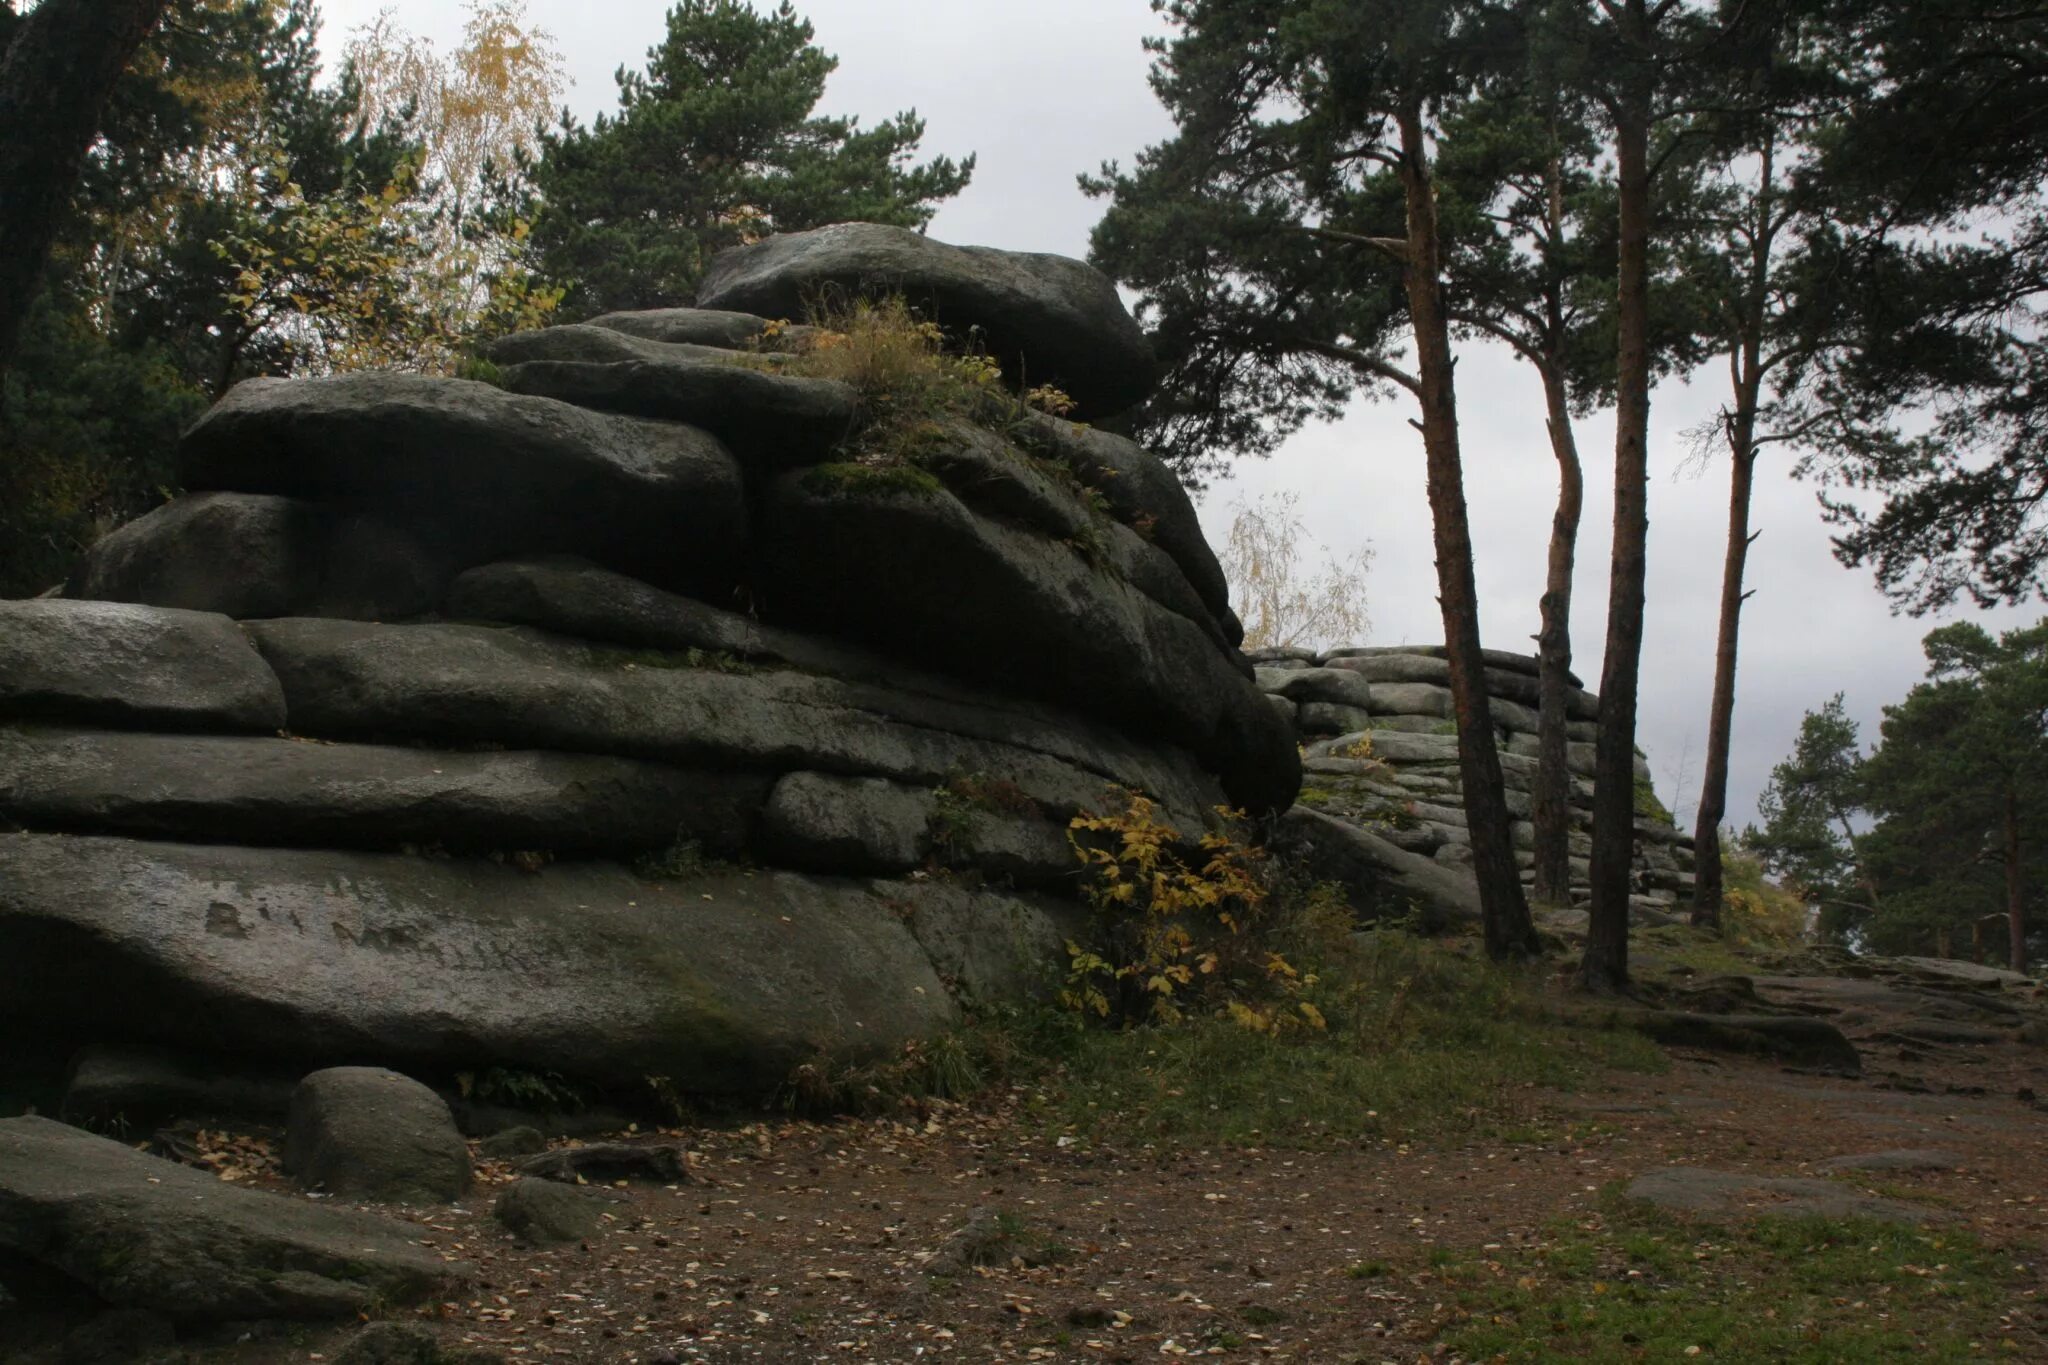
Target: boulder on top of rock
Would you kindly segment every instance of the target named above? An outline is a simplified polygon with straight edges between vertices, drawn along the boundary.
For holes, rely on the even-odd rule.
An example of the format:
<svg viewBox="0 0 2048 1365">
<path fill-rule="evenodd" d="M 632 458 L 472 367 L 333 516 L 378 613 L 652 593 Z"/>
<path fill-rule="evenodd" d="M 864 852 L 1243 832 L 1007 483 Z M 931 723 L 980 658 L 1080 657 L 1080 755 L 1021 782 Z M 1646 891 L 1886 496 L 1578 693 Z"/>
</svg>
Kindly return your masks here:
<svg viewBox="0 0 2048 1365">
<path fill-rule="evenodd" d="M 512 750 L 469 752 L 391 745 L 309 743 L 295 738 L 176 735 L 0 724 L 0 813 L 32 828 L 207 840 L 229 830 L 243 843 L 390 849 L 439 845 L 457 851 L 546 850 L 554 854 L 637 853 L 667 848 L 683 834 L 728 857 L 743 852 L 771 779 L 758 773 L 697 771 L 621 757 Z"/>
<path fill-rule="evenodd" d="M 1034 458 L 995 434 L 964 421 L 934 423 L 930 437 L 917 452 L 918 467 L 936 476 L 945 489 L 978 514 L 1024 528 L 1055 541 L 1079 546 L 1094 566 L 1137 589 L 1158 604 L 1192 622 L 1224 652 L 1236 646 L 1225 629 L 1235 621 L 1210 609 L 1172 556 L 1132 528 L 1083 501 L 1069 474 L 1056 476 L 1045 471 L 1058 465 Z"/>
<path fill-rule="evenodd" d="M 1299 702 L 1323 702 L 1371 710 L 1372 686 L 1363 676 L 1347 670 L 1316 668 L 1277 669 L 1262 667 L 1256 680 L 1265 691 Z"/>
<path fill-rule="evenodd" d="M 801 321 L 812 302 L 850 296 L 902 295 L 911 306 L 956 334 L 976 333 L 1015 381 L 1058 386 L 1074 398 L 1083 421 L 1118 412 L 1141 402 L 1156 382 L 1157 368 L 1149 343 L 1107 277 L 1080 261 L 1054 255 L 946 245 L 909 229 L 870 223 L 842 223 L 805 232 L 777 235 L 715 254 L 700 284 L 697 303 L 705 309 L 731 309 Z"/>
<path fill-rule="evenodd" d="M 1358 646 L 1334 648 L 1323 653 L 1320 658 L 1328 662 L 1344 658 L 1372 658 L 1391 655 L 1418 656 L 1442 660 L 1448 658 L 1448 649 L 1442 644 L 1412 644 L 1414 645 Z M 1482 663 L 1490 669 L 1536 677 L 1540 674 L 1540 662 L 1536 656 L 1489 648 L 1481 649 Z M 1577 674 L 1568 671 L 1565 678 L 1571 687 L 1582 688 L 1584 684 Z"/>
<path fill-rule="evenodd" d="M 579 553 L 662 584 L 718 589 L 734 582 L 746 520 L 739 465 L 716 437 L 694 427 L 598 412 L 473 382 L 381 373 L 364 373 L 320 379 L 252 380 L 239 384 L 186 434 L 179 449 L 180 472 L 193 489 L 267 493 L 368 506 L 428 523 L 470 563 L 514 554 Z"/>
<path fill-rule="evenodd" d="M 436 1293 L 467 1277 L 469 1270 L 418 1244 L 412 1228 L 365 1214 L 224 1184 L 214 1175 L 142 1154 L 120 1143 L 36 1116 L 0 1120 L 0 1251 L 26 1258 L 76 1279 L 109 1304 L 150 1309 L 183 1320 L 225 1320 L 270 1317 L 354 1317 L 377 1305 L 405 1304 Z"/>
<path fill-rule="evenodd" d="M 452 570 L 443 550 L 417 531 L 378 515 L 266 494 L 208 492 L 179 497 L 101 538 L 89 549 L 66 591 L 67 596 L 217 612 L 240 619 L 302 614 L 392 620 L 437 608 Z"/>
<path fill-rule="evenodd" d="M 350 1198 L 420 1204 L 449 1203 L 467 1192 L 473 1175 L 469 1151 L 444 1100 L 431 1089 L 404 1075 L 381 1068 L 352 1066 L 324 1069 L 302 1078 L 290 1105 L 283 1156 L 285 1169 L 303 1186 Z"/>
<path fill-rule="evenodd" d="M 1356 672 L 1376 684 L 1430 684 L 1448 687 L 1449 666 L 1441 646 L 1396 647 L 1333 651 L 1324 658 L 1324 666 Z M 1488 650 L 1481 653 L 1485 656 L 1485 679 L 1490 696 L 1531 707 L 1540 705 L 1540 685 L 1529 668 L 1534 662 L 1523 656 Z M 1566 693 L 1567 716 L 1574 721 L 1598 721 L 1598 702 L 1592 695 L 1574 688 Z"/>
<path fill-rule="evenodd" d="M 148 726 L 167 730 L 266 731 L 285 725 L 284 701 L 277 678 L 235 623 L 221 615 L 117 603 L 37 599 L 0 602 L 0 717 Z"/>
<path fill-rule="evenodd" d="M 503 369 L 502 382 L 511 392 L 541 396 L 606 411 L 692 423 L 716 435 L 752 464 L 786 466 L 823 462 L 847 433 L 855 416 L 856 398 L 850 387 L 829 379 L 790 376 L 739 363 L 737 356 L 712 348 L 648 340 L 605 326 L 569 325 L 511 334 L 492 345 L 490 355 Z"/>
<path fill-rule="evenodd" d="M 1455 764 L 1459 758 L 1457 737 L 1453 734 L 1433 733 L 1411 733 L 1375 729 L 1345 734 L 1310 746 L 1311 756 L 1340 756 L 1394 763 L 1433 764 Z"/>
<path fill-rule="evenodd" d="M 647 880 L 615 865 L 558 863 L 530 873 L 489 861 L 167 843 L 20 833 L 0 838 L 0 1035 L 29 1022 L 48 1036 L 150 1036 L 166 1046 L 333 1065 L 372 1055 L 432 1075 L 497 1065 L 554 1071 L 591 1082 L 641 1087 L 648 1075 L 668 1076 L 683 1091 L 765 1093 L 802 1060 L 867 1060 L 950 1025 L 957 1011 L 912 931 L 888 909 L 889 886 L 785 872 L 711 868 Z"/>
</svg>

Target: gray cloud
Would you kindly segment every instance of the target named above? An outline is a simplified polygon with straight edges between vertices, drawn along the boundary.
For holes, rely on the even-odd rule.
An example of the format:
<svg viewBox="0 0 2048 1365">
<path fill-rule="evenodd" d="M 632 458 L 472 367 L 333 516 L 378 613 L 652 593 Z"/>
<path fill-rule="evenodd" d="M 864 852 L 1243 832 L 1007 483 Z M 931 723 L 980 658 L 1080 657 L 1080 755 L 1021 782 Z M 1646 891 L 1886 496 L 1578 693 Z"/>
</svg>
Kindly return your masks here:
<svg viewBox="0 0 2048 1365">
<path fill-rule="evenodd" d="M 1148 87 L 1141 39 L 1162 27 L 1143 0 L 1057 0 L 1025 6 L 982 0 L 798 0 L 821 45 L 842 59 L 822 108 L 874 120 L 914 107 L 928 122 L 926 154 L 980 155 L 973 186 L 939 213 L 931 231 L 944 240 L 1080 255 L 1101 209 L 1076 189 L 1074 176 L 1106 159 L 1126 160 L 1171 130 Z M 1881 706 L 1900 697 L 1923 673 L 1918 640 L 1936 621 L 1894 618 L 1866 575 L 1835 563 L 1810 490 L 1765 458 L 1752 523 L 1763 532 L 1751 556 L 1731 781 L 1730 823 L 1747 823 L 1771 766 L 1788 752 L 1801 715 L 1840 689 L 1873 739 Z M 1688 480 L 1673 476 L 1685 453 L 1684 432 L 1713 411 L 1720 397 L 1711 366 L 1695 385 L 1664 384 L 1653 403 L 1650 586 L 1640 731 L 1664 799 L 1687 817 L 1695 804 L 1704 745 L 1726 509 L 1725 461 Z M 1369 539 L 1378 551 L 1371 586 L 1375 638 L 1383 643 L 1441 638 L 1421 450 L 1401 405 L 1359 405 L 1340 423 L 1305 430 L 1268 461 L 1248 462 L 1203 499 L 1211 539 L 1221 539 L 1233 499 L 1269 490 L 1296 490 L 1312 533 L 1341 553 Z M 1466 347 L 1460 363 L 1461 414 L 1486 642 L 1503 648 L 1530 649 L 1556 482 L 1533 377 L 1498 348 Z M 531 16 L 555 34 L 575 83 L 566 101 L 583 118 L 614 106 L 613 70 L 637 63 L 662 31 L 666 4 L 645 0 L 595 5 L 533 0 Z M 1613 427 L 1605 417 L 1582 423 L 1580 442 L 1589 477 L 1573 641 L 1578 670 L 1598 680 L 1608 568 Z M 403 7 L 402 22 L 445 46 L 459 38 L 463 8 L 453 0 L 418 0 Z M 367 0 L 329 0 L 326 51 L 382 7 Z M 2037 611 L 1996 611 L 1977 618 L 1994 631 L 2031 619 Z"/>
</svg>

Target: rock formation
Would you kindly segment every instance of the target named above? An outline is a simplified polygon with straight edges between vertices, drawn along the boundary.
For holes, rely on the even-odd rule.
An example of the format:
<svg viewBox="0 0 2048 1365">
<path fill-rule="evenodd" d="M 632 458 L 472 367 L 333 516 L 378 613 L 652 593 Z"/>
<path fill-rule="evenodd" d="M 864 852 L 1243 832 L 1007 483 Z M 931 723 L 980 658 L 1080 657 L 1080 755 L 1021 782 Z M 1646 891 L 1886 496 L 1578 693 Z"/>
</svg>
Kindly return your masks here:
<svg viewBox="0 0 2048 1365">
<path fill-rule="evenodd" d="M 1356 900 L 1379 899 L 1391 911 L 1413 901 L 1426 917 L 1448 920 L 1478 916 L 1476 886 L 1468 870 L 1471 860 L 1444 652 L 1441 646 L 1345 647 L 1322 653 L 1295 648 L 1253 651 L 1259 686 L 1301 738 L 1306 781 L 1297 807 L 1286 816 L 1284 842 L 1310 855 L 1310 865 L 1358 890 Z M 1488 649 L 1485 654 L 1492 713 L 1525 884 L 1533 879 L 1533 828 L 1529 821 L 1537 750 L 1538 665 L 1533 657 Z M 1692 840 L 1674 828 L 1655 797 L 1647 762 L 1638 754 L 1635 770 L 1638 790 L 1632 905 L 1637 918 L 1656 921 L 1670 915 L 1692 884 Z M 1572 777 L 1571 867 L 1575 905 L 1586 903 L 1598 699 L 1574 682 L 1568 701 L 1568 764 Z"/>
<path fill-rule="evenodd" d="M 439 1078 L 464 1067 L 511 1066 L 628 1088 L 656 1075 L 680 1090 L 762 1091 L 809 1058 L 872 1058 L 948 1025 L 966 996 L 1021 992 L 1056 961 L 1079 910 L 1067 821 L 1127 788 L 1146 793 L 1191 832 L 1220 804 L 1280 812 L 1300 784 L 1293 732 L 1255 687 L 1216 562 L 1172 473 L 1128 440 L 1017 407 L 1002 430 L 938 421 L 904 460 L 848 455 L 870 397 L 838 381 L 783 373 L 770 324 L 817 289 L 900 293 L 947 328 L 985 338 L 1012 373 L 1067 383 L 1091 413 L 1126 407 L 1151 383 L 1151 357 L 1106 280 L 1075 261 L 946 246 L 896 230 L 852 225 L 738 249 L 713 263 L 703 309 L 620 315 L 506 339 L 493 354 L 502 383 L 373 374 L 240 384 L 191 430 L 178 453 L 186 494 L 102 540 L 61 597 L 0 604 L 0 815 L 15 832 L 0 834 L 0 1029 L 55 1049 L 136 1044 L 297 1068 L 363 1063 Z"/>
</svg>

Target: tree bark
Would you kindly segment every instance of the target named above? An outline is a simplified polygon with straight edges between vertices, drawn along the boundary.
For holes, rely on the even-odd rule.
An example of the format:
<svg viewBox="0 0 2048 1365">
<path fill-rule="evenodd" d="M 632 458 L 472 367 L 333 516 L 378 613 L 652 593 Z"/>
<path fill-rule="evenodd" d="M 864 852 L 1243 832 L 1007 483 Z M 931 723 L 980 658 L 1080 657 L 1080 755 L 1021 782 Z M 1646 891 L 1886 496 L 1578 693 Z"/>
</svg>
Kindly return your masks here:
<svg viewBox="0 0 2048 1365">
<path fill-rule="evenodd" d="M 74 189 L 83 159 L 95 139 L 104 104 L 134 52 L 168 6 L 168 0 L 45 0 L 22 20 L 0 63 L 0 230 L 0 374 L 12 359 L 26 314 L 38 291 L 51 244 Z"/>
<path fill-rule="evenodd" d="M 1741 610 L 1749 594 L 1743 588 L 1747 554 L 1754 537 L 1749 528 L 1763 372 L 1762 346 L 1769 305 L 1770 268 L 1774 234 L 1774 144 L 1767 134 L 1760 148 L 1760 174 L 1749 231 L 1750 251 L 1741 299 L 1736 303 L 1736 344 L 1731 360 L 1734 407 L 1727 424 L 1731 461 L 1730 497 L 1705 769 L 1695 828 L 1695 883 L 1691 922 L 1696 926 L 1719 928 L 1725 887 L 1719 827 L 1725 814 Z"/>
<path fill-rule="evenodd" d="M 2019 812 L 2016 786 L 2008 781 L 2005 793 L 2003 829 L 2004 839 L 2006 911 L 2009 936 L 2009 970 L 2024 973 L 2026 956 L 2020 852 Z"/>
<path fill-rule="evenodd" d="M 1570 811 L 1571 777 L 1568 766 L 1567 699 L 1571 661 L 1570 618 L 1577 536 L 1583 508 L 1583 475 L 1572 428 L 1565 384 L 1556 364 L 1542 366 L 1550 441 L 1559 467 L 1559 492 L 1549 545 L 1545 591 L 1540 602 L 1538 763 L 1532 802 L 1535 854 L 1533 896 L 1541 904 L 1568 905 L 1570 901 Z"/>
<path fill-rule="evenodd" d="M 1617 383 L 1614 514 L 1608 612 L 1595 763 L 1594 821 L 1588 937 L 1580 972 L 1581 985 L 1596 992 L 1617 992 L 1627 988 L 1630 883 L 1634 844 L 1634 750 L 1645 598 L 1647 523 L 1647 434 L 1649 410 L 1648 259 L 1650 220 L 1649 136 L 1653 93 L 1647 0 L 1625 0 L 1619 24 L 1628 62 L 1615 108 L 1618 197 Z"/>
<path fill-rule="evenodd" d="M 1484 673 L 1469 520 L 1463 487 L 1452 353 L 1442 292 L 1435 200 L 1419 106 L 1409 104 L 1397 116 L 1402 145 L 1401 170 L 1408 230 L 1404 279 L 1414 332 L 1439 592 L 1459 746 L 1461 780 L 1479 890 L 1486 950 L 1495 960 L 1534 956 L 1540 946 L 1521 886 Z"/>
</svg>

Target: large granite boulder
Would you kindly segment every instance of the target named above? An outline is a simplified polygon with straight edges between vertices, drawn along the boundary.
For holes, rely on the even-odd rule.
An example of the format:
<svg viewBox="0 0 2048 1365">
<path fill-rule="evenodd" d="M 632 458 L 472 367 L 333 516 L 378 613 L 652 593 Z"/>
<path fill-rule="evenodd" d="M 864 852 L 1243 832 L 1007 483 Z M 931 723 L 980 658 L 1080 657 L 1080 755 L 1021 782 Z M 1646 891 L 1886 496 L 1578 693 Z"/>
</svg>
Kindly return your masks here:
<svg viewBox="0 0 2048 1365">
<path fill-rule="evenodd" d="M 404 617 L 431 610 L 439 603 L 452 572 L 445 545 L 384 515 L 273 495 L 217 492 L 179 498 L 114 531 L 93 545 L 67 588 L 67 596 L 217 612 L 237 619 L 302 614 L 378 619 Z"/>
<path fill-rule="evenodd" d="M 514 553 L 578 553 L 667 586 L 721 591 L 737 580 L 746 522 L 739 465 L 715 436 L 690 426 L 597 412 L 550 399 L 511 394 L 487 384 L 394 374 L 370 373 L 309 380 L 250 380 L 238 385 L 187 433 L 179 449 L 179 468 L 188 487 L 274 494 L 375 508 L 400 519 L 419 517 L 470 564 Z"/>
<path fill-rule="evenodd" d="M 451 1263 L 418 1242 L 413 1228 L 369 1215 L 228 1185 L 212 1174 L 142 1154 L 124 1145 L 41 1117 L 0 1118 L 0 1251 L 43 1264 L 81 1283 L 111 1305 L 149 1309 L 181 1320 L 210 1321 L 273 1317 L 352 1318 L 373 1308 L 405 1304 L 451 1288 L 465 1279 L 470 1267 Z"/>
<path fill-rule="evenodd" d="M 267 731 L 284 725 L 284 700 L 276 677 L 234 623 L 219 615 L 109 603 L 41 599 L 0 602 L 0 716 L 140 726 L 166 730 Z"/>
<path fill-rule="evenodd" d="M 515 334 L 496 342 L 490 355 L 503 368 L 503 384 L 514 392 L 543 396 L 602 410 L 692 423 L 713 433 L 750 458 L 763 463 L 800 463 L 820 458 L 848 433 L 856 413 L 854 392 L 836 381 L 783 375 L 741 361 L 745 358 L 715 348 L 645 339 L 611 327 L 574 324 Z"/>
<path fill-rule="evenodd" d="M 1285 808 L 1300 785 L 1293 740 L 1225 650 L 1191 619 L 1158 603 L 1092 558 L 1086 545 L 1047 547 L 1046 538 L 997 518 L 980 516 L 947 489 L 837 475 L 831 467 L 785 475 L 776 486 L 762 551 L 768 610 L 779 619 L 849 632 L 874 646 L 1091 713 L 1189 749 L 1221 775 L 1232 802 L 1259 814 Z M 915 585 L 946 581 L 944 593 L 919 592 Z"/>
<path fill-rule="evenodd" d="M 807 303 L 822 298 L 900 294 L 913 306 L 956 334 L 975 333 L 1014 377 L 1031 384 L 1054 384 L 1075 398 L 1084 421 L 1120 411 L 1141 402 L 1156 380 L 1156 365 L 1149 344 L 1107 277 L 1078 261 L 1059 256 L 947 245 L 905 228 L 847 222 L 800 233 L 782 234 L 714 255 L 701 283 L 697 302 L 701 308 L 733 310 L 802 321 Z"/>
<path fill-rule="evenodd" d="M 876 1057 L 953 1022 L 956 1008 L 910 926 L 891 909 L 892 884 L 714 867 L 648 879 L 606 862 L 560 863 L 535 871 L 475 860 L 21 834 L 0 836 L 0 995 L 9 1018 L 34 1020 L 45 1035 L 150 1037 L 168 1046 L 341 1065 L 369 1056 L 429 1076 L 502 1064 L 642 1090 L 646 1076 L 664 1076 L 685 1090 L 763 1095 L 814 1056 Z"/>
</svg>

